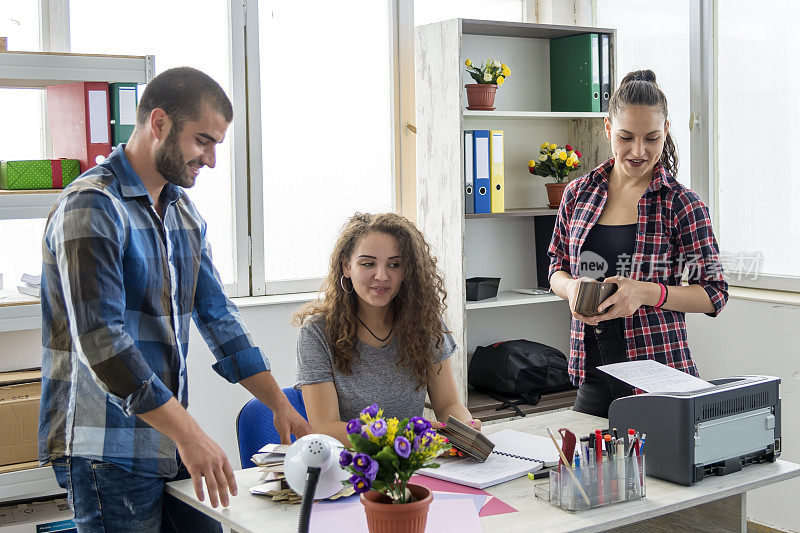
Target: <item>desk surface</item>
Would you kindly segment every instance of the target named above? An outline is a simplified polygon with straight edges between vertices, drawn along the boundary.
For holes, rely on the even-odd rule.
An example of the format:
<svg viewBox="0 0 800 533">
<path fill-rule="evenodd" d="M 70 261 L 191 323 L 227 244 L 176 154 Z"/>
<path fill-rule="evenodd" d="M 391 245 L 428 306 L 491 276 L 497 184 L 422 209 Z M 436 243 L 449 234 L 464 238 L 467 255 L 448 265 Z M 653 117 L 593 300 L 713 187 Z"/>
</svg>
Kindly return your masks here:
<svg viewBox="0 0 800 533">
<path fill-rule="evenodd" d="M 575 513 L 564 511 L 534 497 L 534 483 L 525 477 L 485 489 L 520 512 L 481 518 L 484 530 L 508 532 L 530 531 L 534 517 L 537 530 L 554 531 L 600 531 L 633 523 L 706 503 L 780 481 L 800 476 L 800 465 L 779 460 L 774 463 L 751 465 L 736 473 L 718 477 L 709 477 L 691 488 L 650 477 L 647 478 L 647 497 L 640 501 L 623 503 Z M 281 505 L 267 498 L 251 495 L 248 489 L 256 484 L 258 476 L 257 468 L 236 471 L 239 495 L 232 498 L 230 507 L 213 509 L 207 502 L 198 502 L 190 479 L 167 484 L 168 492 L 237 531 L 245 532 L 276 531 L 296 531 L 300 505 Z M 485 427 L 487 435 L 502 429 L 509 428 L 545 436 L 544 426 L 550 426 L 554 431 L 563 426 L 581 434 L 607 426 L 607 420 L 570 411 L 560 411 Z"/>
</svg>

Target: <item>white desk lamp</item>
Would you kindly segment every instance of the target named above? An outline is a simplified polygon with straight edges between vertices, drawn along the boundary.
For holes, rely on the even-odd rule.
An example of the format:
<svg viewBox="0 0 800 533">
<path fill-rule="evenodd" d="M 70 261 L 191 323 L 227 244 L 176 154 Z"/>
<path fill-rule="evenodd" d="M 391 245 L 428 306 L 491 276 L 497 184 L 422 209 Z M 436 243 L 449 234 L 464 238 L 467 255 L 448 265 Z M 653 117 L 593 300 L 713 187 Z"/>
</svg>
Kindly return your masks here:
<svg viewBox="0 0 800 533">
<path fill-rule="evenodd" d="M 296 440 L 290 447 L 284 459 L 284 473 L 288 484 L 297 493 L 303 496 L 303 500 L 301 508 L 299 529 L 300 533 L 308 531 L 311 506 L 315 497 L 320 498 L 326 498 L 339 492 L 344 486 L 342 482 L 350 478 L 350 474 L 339 465 L 339 452 L 344 448 L 341 442 L 330 436 L 322 434 L 310 434 Z"/>
</svg>

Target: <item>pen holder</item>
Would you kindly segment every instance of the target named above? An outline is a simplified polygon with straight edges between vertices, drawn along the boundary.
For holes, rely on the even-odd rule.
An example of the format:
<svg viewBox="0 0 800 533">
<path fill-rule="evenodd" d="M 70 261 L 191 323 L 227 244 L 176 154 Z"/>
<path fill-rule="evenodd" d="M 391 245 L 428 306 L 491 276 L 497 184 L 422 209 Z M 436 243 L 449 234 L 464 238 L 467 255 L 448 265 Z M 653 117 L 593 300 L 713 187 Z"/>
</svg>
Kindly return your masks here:
<svg viewBox="0 0 800 533">
<path fill-rule="evenodd" d="M 632 500 L 643 499 L 646 493 L 645 454 L 604 461 L 598 465 L 593 460 L 586 465 L 582 465 L 577 469 L 573 469 L 588 499 L 588 504 L 565 466 L 560 465 L 549 472 L 549 483 L 538 484 L 535 488 L 535 496 L 568 511 L 577 511 Z"/>
</svg>

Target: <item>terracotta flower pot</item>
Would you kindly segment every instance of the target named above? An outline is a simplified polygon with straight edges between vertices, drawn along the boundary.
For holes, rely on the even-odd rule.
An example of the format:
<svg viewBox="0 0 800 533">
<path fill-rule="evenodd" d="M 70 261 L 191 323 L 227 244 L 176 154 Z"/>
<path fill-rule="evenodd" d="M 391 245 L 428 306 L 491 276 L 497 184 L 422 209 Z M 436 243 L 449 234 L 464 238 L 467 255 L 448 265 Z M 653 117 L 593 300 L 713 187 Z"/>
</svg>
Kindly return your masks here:
<svg viewBox="0 0 800 533">
<path fill-rule="evenodd" d="M 547 206 L 556 210 L 559 206 L 565 189 L 568 184 L 566 181 L 562 183 L 546 183 L 545 185 L 547 190 L 549 203 Z"/>
<path fill-rule="evenodd" d="M 498 86 L 495 84 L 466 84 L 465 86 L 467 93 L 468 106 L 467 109 L 472 110 L 484 110 L 489 111 L 494 110 L 493 104 Z"/>
<path fill-rule="evenodd" d="M 369 533 L 423 533 L 426 525 L 428 510 L 433 498 L 430 490 L 420 485 L 408 484 L 408 489 L 417 500 L 411 503 L 399 504 L 392 504 L 390 498 L 380 492 L 372 491 L 362 494 L 360 499 L 365 508 Z"/>
</svg>

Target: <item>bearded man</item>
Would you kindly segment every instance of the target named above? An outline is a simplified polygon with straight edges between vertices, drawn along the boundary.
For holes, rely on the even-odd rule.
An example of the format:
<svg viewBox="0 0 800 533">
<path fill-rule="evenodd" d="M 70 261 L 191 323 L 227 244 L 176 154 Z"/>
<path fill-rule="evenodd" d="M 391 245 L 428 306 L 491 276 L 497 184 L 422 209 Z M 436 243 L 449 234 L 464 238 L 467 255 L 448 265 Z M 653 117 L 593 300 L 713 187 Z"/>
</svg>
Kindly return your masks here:
<svg viewBox="0 0 800 533">
<path fill-rule="evenodd" d="M 52 465 L 58 482 L 67 492 L 79 532 L 120 531 L 219 530 L 219 525 L 164 493 L 164 482 L 191 476 L 199 499 L 204 500 L 203 479 L 212 505 L 229 505 L 229 495 L 238 493 L 232 467 L 221 448 L 213 442 L 187 412 L 187 355 L 190 321 L 192 317 L 217 360 L 212 369 L 229 381 L 241 384 L 273 410 L 276 427 L 284 440 L 311 432 L 308 423 L 292 407 L 271 374 L 268 358 L 255 346 L 236 306 L 226 297 L 218 274 L 211 261 L 205 222 L 183 189 L 192 187 L 202 167 L 214 167 L 216 146 L 222 142 L 233 116 L 232 104 L 216 81 L 196 69 L 183 67 L 165 71 L 148 83 L 139 102 L 135 129 L 128 143 L 118 146 L 109 157 L 70 185 L 58 199 L 48 219 L 43 242 L 42 313 L 42 391 L 39 433 L 39 462 Z"/>
</svg>

